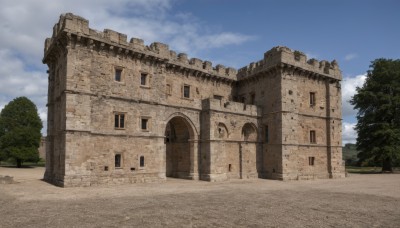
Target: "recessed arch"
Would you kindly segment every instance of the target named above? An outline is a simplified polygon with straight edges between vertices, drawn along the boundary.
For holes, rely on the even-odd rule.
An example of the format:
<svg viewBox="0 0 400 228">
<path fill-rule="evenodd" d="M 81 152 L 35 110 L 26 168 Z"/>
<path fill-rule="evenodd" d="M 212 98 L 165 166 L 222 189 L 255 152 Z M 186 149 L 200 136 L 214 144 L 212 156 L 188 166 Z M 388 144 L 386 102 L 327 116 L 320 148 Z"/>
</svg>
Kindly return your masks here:
<svg viewBox="0 0 400 228">
<path fill-rule="evenodd" d="M 198 138 L 198 131 L 195 125 L 191 119 L 186 115 L 180 112 L 176 112 L 172 114 L 166 119 L 165 123 L 169 124 L 171 120 L 175 118 L 179 117 L 183 119 L 183 121 L 190 130 L 191 128 L 190 135 L 190 139 L 192 139 L 193 140 Z"/>
<path fill-rule="evenodd" d="M 242 130 L 241 137 L 243 141 L 257 141 L 258 135 L 257 131 L 257 127 L 252 123 L 246 123 L 242 128 Z"/>
<path fill-rule="evenodd" d="M 193 125 L 189 122 L 187 117 L 180 115 L 174 115 L 171 119 L 170 117 L 165 127 L 165 131 L 166 157 L 166 176 L 169 177 L 181 178 L 190 179 L 193 172 L 194 158 L 194 138 L 196 138 L 196 134 Z"/>
<path fill-rule="evenodd" d="M 218 123 L 217 123 L 214 134 L 215 134 L 215 137 L 219 139 L 225 139 L 229 138 L 229 134 L 228 129 L 224 123 L 220 122 Z"/>
</svg>

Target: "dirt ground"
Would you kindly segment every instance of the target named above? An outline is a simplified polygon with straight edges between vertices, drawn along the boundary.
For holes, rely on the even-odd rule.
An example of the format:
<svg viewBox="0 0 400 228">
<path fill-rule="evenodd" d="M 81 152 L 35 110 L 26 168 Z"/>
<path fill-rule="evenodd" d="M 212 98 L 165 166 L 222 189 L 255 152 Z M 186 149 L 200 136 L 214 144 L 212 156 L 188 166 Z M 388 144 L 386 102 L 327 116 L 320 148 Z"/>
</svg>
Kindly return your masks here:
<svg viewBox="0 0 400 228">
<path fill-rule="evenodd" d="M 56 187 L 40 180 L 43 176 L 44 168 L 29 168 L 21 169 L 0 167 L 0 175 L 12 175 L 17 183 L 0 185 L 0 227 L 400 227 L 400 174 L 353 174 L 344 179 L 328 180 L 298 181 L 286 182 L 260 179 L 256 180 L 241 180 L 215 183 L 175 179 L 168 179 L 166 183 L 125 185 L 109 187 L 63 188 Z"/>
</svg>

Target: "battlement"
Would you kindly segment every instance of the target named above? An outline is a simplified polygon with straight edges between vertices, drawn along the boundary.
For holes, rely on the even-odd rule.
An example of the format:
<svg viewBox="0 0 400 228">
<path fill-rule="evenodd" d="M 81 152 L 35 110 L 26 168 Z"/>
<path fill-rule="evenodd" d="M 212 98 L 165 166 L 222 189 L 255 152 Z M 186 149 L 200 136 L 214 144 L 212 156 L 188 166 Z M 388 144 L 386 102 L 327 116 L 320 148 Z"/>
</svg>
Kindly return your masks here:
<svg viewBox="0 0 400 228">
<path fill-rule="evenodd" d="M 232 80 L 236 80 L 237 70 L 233 68 L 223 66 L 219 64 L 214 67 L 210 61 L 206 61 L 196 58 L 188 58 L 187 54 L 183 53 L 178 54 L 174 51 L 169 49 L 169 45 L 158 42 L 154 42 L 147 46 L 145 45 L 143 40 L 138 38 L 131 38 L 129 42 L 126 34 L 117 32 L 110 29 L 106 29 L 102 32 L 89 28 L 89 21 L 79 16 L 77 16 L 71 13 L 61 14 L 58 24 L 54 25 L 52 38 L 47 38 L 45 42 L 45 57 L 54 42 L 62 35 L 59 34 L 67 34 L 67 36 L 79 36 L 80 38 L 85 37 L 92 40 L 94 42 L 100 42 L 103 46 L 108 45 L 115 47 L 124 49 L 131 53 L 136 53 L 148 56 L 152 56 L 156 59 L 162 60 L 166 63 L 178 66 L 182 68 L 186 68 L 204 73 L 205 75 L 222 77 Z"/>
<path fill-rule="evenodd" d="M 250 76 L 262 71 L 266 70 L 277 65 L 285 64 L 295 68 L 303 69 L 303 70 L 317 73 L 329 77 L 340 80 L 342 79 L 341 72 L 337 63 L 336 60 L 330 62 L 325 60 L 319 61 L 313 58 L 308 60 L 306 55 L 302 52 L 293 50 L 287 47 L 277 46 L 266 52 L 263 59 L 257 62 L 250 63 L 249 65 L 242 68 L 238 70 L 238 80 L 243 79 Z"/>
<path fill-rule="evenodd" d="M 106 29 L 102 32 L 89 28 L 89 21 L 82 17 L 69 13 L 61 15 L 58 23 L 54 26 L 52 38 L 45 39 L 45 58 L 47 53 L 54 42 L 62 35 L 85 37 L 95 42 L 99 42 L 103 46 L 110 46 L 114 49 L 125 50 L 126 53 L 135 53 L 153 57 L 171 65 L 201 72 L 209 76 L 215 76 L 235 81 L 247 78 L 258 73 L 275 67 L 284 65 L 305 71 L 316 73 L 332 79 L 342 80 L 341 72 L 336 61 L 334 60 L 330 62 L 325 60 L 319 61 L 315 59 L 307 59 L 307 56 L 302 52 L 293 50 L 289 48 L 281 46 L 275 47 L 264 53 L 264 57 L 261 61 L 254 62 L 238 70 L 218 64 L 214 67 L 210 61 L 206 61 L 196 58 L 188 58 L 187 54 L 183 53 L 178 53 L 169 49 L 169 45 L 158 42 L 154 42 L 147 46 L 145 45 L 143 40 L 138 38 L 131 38 L 129 42 L 126 34 L 117 32 L 110 29 Z"/>
</svg>

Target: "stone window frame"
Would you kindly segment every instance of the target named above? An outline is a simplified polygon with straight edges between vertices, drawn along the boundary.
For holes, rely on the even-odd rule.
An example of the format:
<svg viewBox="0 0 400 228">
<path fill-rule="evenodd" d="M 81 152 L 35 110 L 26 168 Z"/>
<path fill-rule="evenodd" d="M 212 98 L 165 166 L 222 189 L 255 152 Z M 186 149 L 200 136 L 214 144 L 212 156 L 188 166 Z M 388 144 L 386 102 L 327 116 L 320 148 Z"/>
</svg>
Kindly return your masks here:
<svg viewBox="0 0 400 228">
<path fill-rule="evenodd" d="M 309 93 L 309 101 L 310 107 L 312 107 L 316 106 L 316 92 L 312 91 Z"/>
<path fill-rule="evenodd" d="M 150 77 L 151 79 L 150 73 L 149 73 L 146 71 L 140 71 L 140 75 L 139 82 L 140 87 L 143 88 L 147 89 L 151 88 L 150 83 Z M 142 79 L 144 75 L 145 77 L 145 81 L 144 79 L 145 84 L 142 84 L 143 80 Z"/>
<path fill-rule="evenodd" d="M 165 87 L 166 95 L 171 96 L 172 94 L 172 84 L 170 83 L 166 83 L 166 89 Z"/>
<path fill-rule="evenodd" d="M 224 96 L 217 94 L 213 94 L 213 99 L 221 100 L 224 99 Z"/>
<path fill-rule="evenodd" d="M 191 85 L 187 84 L 183 84 L 182 87 L 182 98 L 185 99 L 189 99 L 191 100 L 192 98 Z M 188 96 L 184 96 L 187 94 L 185 92 L 185 88 L 188 88 L 189 89 L 188 94 Z"/>
<path fill-rule="evenodd" d="M 124 84 L 125 82 L 125 72 L 124 67 L 118 65 L 114 65 L 113 68 L 113 81 L 117 83 L 121 83 Z M 116 80 L 117 72 L 118 71 L 120 71 L 120 81 Z"/>
<path fill-rule="evenodd" d="M 123 156 L 121 152 L 115 152 L 114 155 L 114 169 L 122 169 L 123 167 Z M 117 166 L 117 165 L 117 157 L 119 157 L 119 162 L 118 160 L 119 166 Z"/>
<path fill-rule="evenodd" d="M 310 130 L 309 135 L 310 144 L 315 144 L 317 143 L 316 138 L 316 131 L 314 130 Z"/>
<path fill-rule="evenodd" d="M 151 117 L 149 116 L 141 116 L 140 119 L 139 123 L 139 127 L 142 132 L 149 132 L 151 128 Z M 144 129 L 143 128 L 143 122 L 144 120 L 148 121 L 146 123 L 146 127 L 148 128 Z"/>
<path fill-rule="evenodd" d="M 117 130 L 125 130 L 126 128 L 127 113 L 125 112 L 119 112 L 115 111 L 114 113 L 113 111 L 114 121 L 114 129 Z M 121 128 L 121 120 L 120 116 L 123 116 L 123 125 Z M 116 126 L 116 118 L 118 115 L 118 123 L 117 125 L 119 126 Z"/>
</svg>

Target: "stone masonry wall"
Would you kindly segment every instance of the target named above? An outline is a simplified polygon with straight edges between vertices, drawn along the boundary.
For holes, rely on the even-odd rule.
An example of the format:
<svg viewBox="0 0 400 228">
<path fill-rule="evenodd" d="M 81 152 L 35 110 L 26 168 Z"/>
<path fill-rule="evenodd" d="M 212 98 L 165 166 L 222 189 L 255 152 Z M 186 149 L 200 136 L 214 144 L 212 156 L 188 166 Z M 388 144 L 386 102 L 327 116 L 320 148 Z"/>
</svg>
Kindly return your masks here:
<svg viewBox="0 0 400 228">
<path fill-rule="evenodd" d="M 340 71 L 336 62 L 308 60 L 303 53 L 283 47 L 276 47 L 265 53 L 264 58 L 237 71 L 220 65 L 213 67 L 212 63 L 169 50 L 168 45 L 156 42 L 146 46 L 141 39 L 133 38 L 128 41 L 126 35 L 106 28 L 103 32 L 91 29 L 87 20 L 69 13 L 61 16 L 59 22 L 54 26 L 52 38 L 46 38 L 44 62 L 49 66 L 48 125 L 45 180 L 61 186 L 86 186 L 143 182 L 165 181 L 167 176 L 214 181 L 241 178 L 304 179 L 342 177 L 344 172 L 341 162 L 341 124 Z M 310 92 L 314 94 L 316 102 L 310 105 Z M 310 131 L 315 131 L 315 142 L 311 142 Z"/>
</svg>

